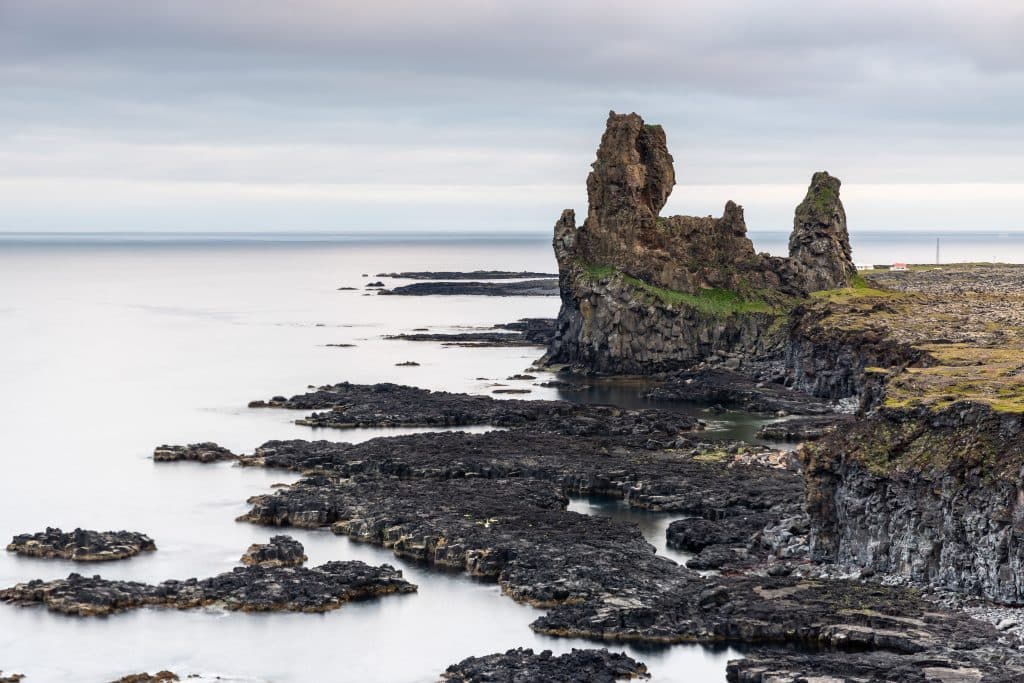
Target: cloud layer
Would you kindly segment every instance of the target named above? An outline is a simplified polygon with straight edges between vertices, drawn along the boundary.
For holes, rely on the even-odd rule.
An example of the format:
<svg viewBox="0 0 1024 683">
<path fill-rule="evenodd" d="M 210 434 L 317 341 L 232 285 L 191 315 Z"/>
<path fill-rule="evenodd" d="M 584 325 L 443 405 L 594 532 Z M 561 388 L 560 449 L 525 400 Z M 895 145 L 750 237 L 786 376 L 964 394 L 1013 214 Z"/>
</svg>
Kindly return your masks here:
<svg viewBox="0 0 1024 683">
<path fill-rule="evenodd" d="M 858 2 L 652 2 L 420 1 L 234 0 L 143 3 L 126 0 L 0 0 L 0 230 L 139 230 L 548 229 L 562 207 L 584 208 L 583 182 L 608 110 L 637 111 L 667 129 L 680 183 L 667 209 L 677 213 L 716 214 L 727 197 L 745 204 L 752 228 L 784 229 L 811 173 L 824 168 L 841 177 L 853 229 L 1016 229 L 1024 204 L 1024 7 L 1016 0 L 862 0 Z"/>
</svg>

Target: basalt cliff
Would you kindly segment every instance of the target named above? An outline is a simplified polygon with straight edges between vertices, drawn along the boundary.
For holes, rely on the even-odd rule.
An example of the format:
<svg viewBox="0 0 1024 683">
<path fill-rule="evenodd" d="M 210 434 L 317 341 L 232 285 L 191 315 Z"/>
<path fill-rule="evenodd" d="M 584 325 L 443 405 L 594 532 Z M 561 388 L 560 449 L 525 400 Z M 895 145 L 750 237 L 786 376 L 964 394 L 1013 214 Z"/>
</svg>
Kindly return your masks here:
<svg viewBox="0 0 1024 683">
<path fill-rule="evenodd" d="M 565 210 L 555 227 L 554 248 L 559 267 L 562 306 L 546 361 L 588 373 L 653 375 L 662 380 L 650 395 L 736 404 L 752 410 L 818 413 L 841 407 L 857 414 L 843 417 L 843 428 L 820 429 L 830 418 L 816 417 L 823 439 L 798 450 L 806 494 L 810 558 L 826 571 L 855 572 L 889 582 L 898 581 L 1012 605 L 1024 605 L 1024 266 L 966 264 L 858 274 L 853 265 L 839 181 L 825 172 L 814 174 L 806 196 L 796 209 L 788 259 L 757 253 L 747 237 L 742 208 L 729 201 L 721 217 L 659 217 L 676 178 L 662 128 L 645 124 L 639 116 L 611 114 L 587 183 L 589 206 L 585 222 L 577 228 L 574 212 Z"/>
<path fill-rule="evenodd" d="M 815 173 L 805 198 L 796 211 L 788 259 L 757 253 L 747 235 L 742 207 L 729 201 L 721 217 L 659 216 L 676 182 L 673 162 L 662 127 L 645 124 L 640 115 L 611 113 L 587 182 L 589 205 L 584 225 L 577 227 L 574 211 L 566 209 L 555 226 L 554 247 L 558 263 L 562 306 L 547 360 L 592 372 L 645 374 L 686 368 L 719 351 L 755 356 L 780 349 L 785 338 L 783 324 L 790 302 L 814 291 L 848 286 L 854 278 L 845 214 L 839 195 L 840 181 L 824 172 Z"/>
</svg>

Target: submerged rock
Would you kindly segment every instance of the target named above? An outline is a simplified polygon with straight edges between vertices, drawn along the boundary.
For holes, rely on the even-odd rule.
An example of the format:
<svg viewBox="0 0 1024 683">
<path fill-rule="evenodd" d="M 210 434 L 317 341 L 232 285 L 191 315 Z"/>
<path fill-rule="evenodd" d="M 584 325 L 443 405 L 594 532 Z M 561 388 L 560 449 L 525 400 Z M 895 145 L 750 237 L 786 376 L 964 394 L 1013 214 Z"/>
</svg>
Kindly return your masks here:
<svg viewBox="0 0 1024 683">
<path fill-rule="evenodd" d="M 547 346 L 554 334 L 554 319 L 531 318 L 493 326 L 497 330 L 508 330 L 506 331 L 488 331 L 453 333 L 438 333 L 422 332 L 409 334 L 387 335 L 384 339 L 398 339 L 408 341 L 423 341 L 440 342 L 447 345 L 499 347 L 512 346 Z"/>
<path fill-rule="evenodd" d="M 45 558 L 56 558 L 87 562 L 120 560 L 134 556 L 144 551 L 156 551 L 155 542 L 149 537 L 138 532 L 120 531 L 101 532 L 77 528 L 71 532 L 64 532 L 60 529 L 48 527 L 45 531 L 32 534 L 22 534 L 14 537 L 6 550 L 27 556 Z"/>
<path fill-rule="evenodd" d="M 25 606 L 41 604 L 51 611 L 77 616 L 98 616 L 146 606 L 156 606 L 188 609 L 214 605 L 226 610 L 256 612 L 269 611 L 320 612 L 336 609 L 347 602 L 388 594 L 415 592 L 416 586 L 402 579 L 402 572 L 386 564 L 376 567 L 357 561 L 327 563 L 313 568 L 247 566 L 206 579 L 170 580 L 154 585 L 130 581 L 106 580 L 98 576 L 86 577 L 73 572 L 68 578 L 49 581 L 35 580 L 0 591 L 0 600 Z"/>
<path fill-rule="evenodd" d="M 327 412 L 315 412 L 295 422 L 305 426 L 335 428 L 488 425 L 510 427 L 532 424 L 545 431 L 587 433 L 599 431 L 625 433 L 630 431 L 673 436 L 701 427 L 697 419 L 680 413 L 655 409 L 625 410 L 607 406 L 574 404 L 564 401 L 511 399 L 501 400 L 486 396 L 436 391 L 390 383 L 363 385 L 345 382 L 334 385 L 325 385 L 312 392 L 287 398 L 280 396 L 267 401 L 253 401 L 248 406 L 299 409 L 319 409 Z"/>
<path fill-rule="evenodd" d="M 551 278 L 558 278 L 557 273 L 549 273 L 526 271 L 495 271 L 477 270 L 468 272 L 458 271 L 427 271 L 378 273 L 375 277 L 401 278 L 419 280 L 481 280 L 504 279 Z"/>
<path fill-rule="evenodd" d="M 466 295 L 489 296 L 558 296 L 558 281 L 553 279 L 537 280 L 498 282 L 422 282 L 386 289 L 381 289 L 378 294 L 385 295 L 423 296 L 434 295 Z"/>
<path fill-rule="evenodd" d="M 238 456 L 226 448 L 212 442 L 202 442 L 185 446 L 175 445 L 161 445 L 154 450 L 153 459 L 157 462 L 192 461 L 203 463 L 209 463 L 226 460 L 235 460 Z"/>
<path fill-rule="evenodd" d="M 517 648 L 501 654 L 467 658 L 449 667 L 440 678 L 444 681 L 452 681 L 456 683 L 575 683 L 583 681 L 594 683 L 608 683 L 619 680 L 649 678 L 646 666 L 623 653 L 611 653 L 604 649 L 574 649 L 569 653 L 555 656 L 548 649 L 536 654 L 532 649 Z"/>
<path fill-rule="evenodd" d="M 240 563 L 244 565 L 255 565 L 265 567 L 279 567 L 300 566 L 308 559 L 304 552 L 304 547 L 300 542 L 287 535 L 277 535 L 272 537 L 268 544 L 252 544 L 241 558 Z"/>
</svg>

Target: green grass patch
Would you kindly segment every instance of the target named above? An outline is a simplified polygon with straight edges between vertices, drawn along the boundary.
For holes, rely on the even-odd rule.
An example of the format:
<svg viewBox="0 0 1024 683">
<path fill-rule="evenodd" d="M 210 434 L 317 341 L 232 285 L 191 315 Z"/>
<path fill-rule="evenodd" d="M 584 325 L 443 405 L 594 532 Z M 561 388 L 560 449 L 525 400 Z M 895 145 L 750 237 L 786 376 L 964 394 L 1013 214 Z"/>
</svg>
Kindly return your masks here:
<svg viewBox="0 0 1024 683">
<path fill-rule="evenodd" d="M 650 295 L 669 306 L 686 305 L 712 315 L 721 316 L 739 313 L 766 313 L 775 311 L 774 307 L 765 300 L 745 298 L 735 291 L 723 289 L 705 289 L 698 293 L 694 294 L 654 286 L 634 277 L 623 275 L 623 280 L 634 287 Z"/>
</svg>

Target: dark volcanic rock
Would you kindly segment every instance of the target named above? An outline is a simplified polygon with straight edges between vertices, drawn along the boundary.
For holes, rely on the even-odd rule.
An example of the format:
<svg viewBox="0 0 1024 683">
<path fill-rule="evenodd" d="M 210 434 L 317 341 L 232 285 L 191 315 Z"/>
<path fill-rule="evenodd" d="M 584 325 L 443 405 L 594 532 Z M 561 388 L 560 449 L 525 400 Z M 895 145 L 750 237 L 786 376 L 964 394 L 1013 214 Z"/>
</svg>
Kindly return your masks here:
<svg viewBox="0 0 1024 683">
<path fill-rule="evenodd" d="M 142 673 L 128 675 L 118 679 L 111 683 L 168 683 L 181 680 L 178 676 L 172 672 L 164 670 L 154 674 Z"/>
<path fill-rule="evenodd" d="M 848 287 L 856 275 L 856 269 L 852 261 L 845 211 L 839 196 L 841 181 L 825 172 L 814 173 L 805 199 L 797 208 L 789 244 L 790 258 L 802 269 L 806 288 L 810 291 L 824 290 Z"/>
<path fill-rule="evenodd" d="M 805 581 L 788 577 L 761 577 L 733 574 L 707 578 L 656 555 L 635 526 L 612 519 L 566 512 L 564 496 L 547 482 L 532 478 L 417 478 L 407 469 L 403 479 L 367 473 L 344 477 L 312 474 L 272 495 L 252 498 L 253 510 L 242 519 L 263 524 L 330 528 L 336 533 L 392 549 L 397 556 L 441 567 L 459 569 L 478 577 L 497 581 L 505 594 L 518 601 L 549 609 L 530 626 L 546 635 L 656 643 L 732 641 L 875 650 L 880 672 L 927 658 L 950 660 L 988 672 L 1024 673 L 1021 655 L 998 644 L 994 627 L 939 608 L 903 589 L 839 581 Z"/>
<path fill-rule="evenodd" d="M 489 331 L 454 333 L 434 333 L 424 332 L 408 334 L 388 335 L 384 339 L 397 339 L 409 341 L 423 341 L 440 342 L 447 345 L 499 347 L 510 346 L 547 346 L 554 334 L 554 319 L 531 318 L 493 326 L 498 330 L 508 330 L 507 332 Z"/>
<path fill-rule="evenodd" d="M 103 561 L 118 560 L 134 556 L 144 551 L 156 551 L 156 546 L 152 539 L 142 533 L 123 531 L 99 532 L 90 530 L 76 529 L 72 532 L 64 532 L 60 529 L 48 527 L 45 531 L 32 534 L 22 534 L 14 537 L 7 550 L 23 555 L 44 558 L 57 558 L 78 561 Z"/>
<path fill-rule="evenodd" d="M 185 446 L 175 445 L 161 445 L 154 450 L 153 458 L 155 462 L 193 461 L 203 463 L 208 463 L 225 460 L 235 460 L 238 456 L 227 449 L 212 442 L 204 442 Z"/>
<path fill-rule="evenodd" d="M 822 416 L 803 416 L 770 423 L 761 427 L 756 435 L 760 438 L 775 441 L 790 441 L 799 442 L 815 440 L 822 438 L 832 429 L 850 425 L 855 420 L 855 416 L 850 414 L 834 414 Z"/>
<path fill-rule="evenodd" d="M 1024 420 L 1020 414 L 997 412 L 986 406 L 961 401 L 943 410 L 882 408 L 871 416 L 804 447 L 800 453 L 808 486 L 808 508 L 812 522 L 811 542 L 814 558 L 836 563 L 845 570 L 864 569 L 897 576 L 914 584 L 939 586 L 1013 605 L 1024 605 L 1024 549 L 1019 542 L 1024 521 L 1021 510 L 1022 470 L 1024 459 Z"/>
<path fill-rule="evenodd" d="M 0 671 L 0 683 L 17 683 L 25 678 L 25 676 L 21 674 L 6 674 L 2 671 Z"/>
<path fill-rule="evenodd" d="M 889 652 L 820 651 L 811 653 L 773 650 L 761 650 L 748 654 L 744 659 L 729 661 L 726 680 L 730 683 L 858 683 L 865 681 L 878 683 L 1012 683 L 1020 680 L 1020 673 L 1015 671 L 984 670 L 949 657 L 936 657 L 926 653 L 916 656 L 895 657 Z"/>
<path fill-rule="evenodd" d="M 637 115 L 611 113 L 587 181 L 588 209 L 585 223 L 577 229 L 575 212 L 566 209 L 555 225 L 553 245 L 559 268 L 561 306 L 555 336 L 545 357 L 548 363 L 569 365 L 582 371 L 615 374 L 650 374 L 691 368 L 716 351 L 736 353 L 738 365 L 745 359 L 778 359 L 786 349 L 787 312 L 812 289 L 850 284 L 853 275 L 845 217 L 839 197 L 839 181 L 824 173 L 815 174 L 806 200 L 797 209 L 791 257 L 781 258 L 757 253 L 748 237 L 742 207 L 729 201 L 721 217 L 659 216 L 676 180 L 662 127 L 648 125 Z"/>
<path fill-rule="evenodd" d="M 374 567 L 357 561 L 327 563 L 316 568 L 243 566 L 208 579 L 169 580 L 157 585 L 128 581 L 106 580 L 96 576 L 90 578 L 74 573 L 67 578 L 50 581 L 35 580 L 0 591 L 0 600 L 22 605 L 42 604 L 52 611 L 70 615 L 89 616 L 103 615 L 146 606 L 159 606 L 186 609 L 215 605 L 227 610 L 256 612 L 269 611 L 320 612 L 336 609 L 346 602 L 392 593 L 414 592 L 417 587 L 401 578 L 401 572 L 388 565 Z"/>
<path fill-rule="evenodd" d="M 650 398 L 706 402 L 761 413 L 775 413 L 779 411 L 795 414 L 828 414 L 834 411 L 836 407 L 813 396 L 772 383 L 758 383 L 742 374 L 726 370 L 705 370 L 681 373 L 669 380 L 646 391 L 643 395 Z"/>
<path fill-rule="evenodd" d="M 304 548 L 300 542 L 287 535 L 276 535 L 271 538 L 268 544 L 252 544 L 241 558 L 240 563 L 244 565 L 256 565 L 266 567 L 277 567 L 300 566 L 308 559 L 304 552 Z"/>
<path fill-rule="evenodd" d="M 379 293 L 385 295 L 425 296 L 432 295 L 467 295 L 490 296 L 558 296 L 558 281 L 553 279 L 499 282 L 474 282 L 470 281 L 448 282 L 423 282 L 386 289 L 381 289 Z"/>
<path fill-rule="evenodd" d="M 608 683 L 618 680 L 648 678 L 646 666 L 622 653 L 611 653 L 604 649 L 573 650 L 569 653 L 555 656 L 548 649 L 537 654 L 531 649 L 518 648 L 501 654 L 495 654 L 479 657 L 470 657 L 449 667 L 442 676 L 442 680 L 463 683 L 576 683 L 584 681 L 595 683 Z"/>
<path fill-rule="evenodd" d="M 469 272 L 449 271 L 430 271 L 412 272 L 378 273 L 377 277 L 399 278 L 421 280 L 481 280 L 504 279 L 549 278 L 557 278 L 558 274 L 526 271 L 515 272 L 511 271 L 492 271 L 478 270 Z"/>
<path fill-rule="evenodd" d="M 295 421 L 306 426 L 342 428 L 414 426 L 458 426 L 486 424 L 503 427 L 533 424 L 548 431 L 583 433 L 624 433 L 639 432 L 672 436 L 701 427 L 695 418 L 678 413 L 650 409 L 640 410 L 622 410 L 608 406 L 578 405 L 563 401 L 533 400 L 500 400 L 485 396 L 442 392 L 395 384 L 358 385 L 345 382 L 321 387 L 316 391 L 287 398 L 274 396 L 269 402 L 253 401 L 249 407 L 272 407 L 296 409 L 327 409 Z"/>
</svg>

